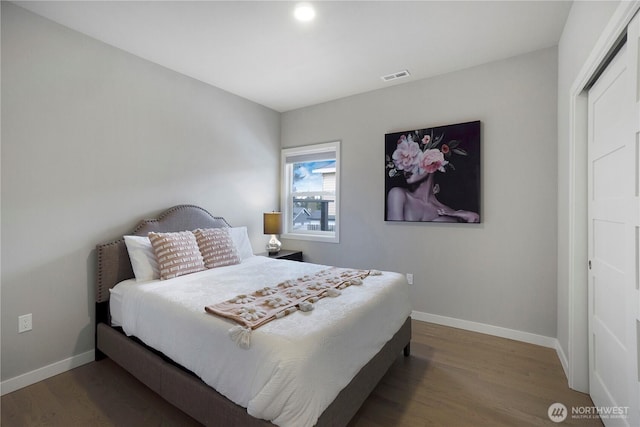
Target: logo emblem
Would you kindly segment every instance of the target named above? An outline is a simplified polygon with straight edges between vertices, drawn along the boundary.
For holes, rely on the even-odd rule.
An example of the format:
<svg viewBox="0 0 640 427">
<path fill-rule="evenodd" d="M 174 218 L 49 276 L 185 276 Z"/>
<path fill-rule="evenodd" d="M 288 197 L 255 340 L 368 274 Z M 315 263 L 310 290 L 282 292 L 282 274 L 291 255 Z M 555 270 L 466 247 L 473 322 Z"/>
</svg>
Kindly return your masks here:
<svg viewBox="0 0 640 427">
<path fill-rule="evenodd" d="M 567 418 L 568 412 L 567 408 L 564 404 L 556 402 L 550 405 L 548 409 L 548 416 L 550 420 L 556 423 L 561 423 Z"/>
</svg>

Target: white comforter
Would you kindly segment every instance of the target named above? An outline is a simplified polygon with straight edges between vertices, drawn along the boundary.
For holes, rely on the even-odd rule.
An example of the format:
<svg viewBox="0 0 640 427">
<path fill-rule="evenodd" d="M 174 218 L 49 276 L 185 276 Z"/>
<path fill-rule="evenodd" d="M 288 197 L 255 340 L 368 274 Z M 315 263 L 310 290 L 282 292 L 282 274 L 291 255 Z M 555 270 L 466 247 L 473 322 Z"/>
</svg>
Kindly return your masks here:
<svg viewBox="0 0 640 427">
<path fill-rule="evenodd" d="M 135 336 L 195 373 L 206 383 L 237 404 L 246 408 L 250 416 L 268 420 L 279 426 L 313 426 L 321 414 L 360 369 L 374 356 L 402 325 L 411 311 L 406 280 L 398 273 L 385 272 L 380 276 L 367 276 L 362 286 L 352 286 L 343 290 L 341 296 L 319 300 L 311 312 L 297 312 L 269 323 L 253 331 L 249 350 L 240 348 L 229 338 L 228 331 L 235 323 L 204 312 L 204 307 L 290 279 L 317 272 L 327 266 L 255 256 L 245 260 L 241 264 L 209 270 L 169 280 L 138 283 L 132 280 L 122 282 L 112 289 L 111 307 L 114 323 L 121 324 L 126 334 Z"/>
</svg>

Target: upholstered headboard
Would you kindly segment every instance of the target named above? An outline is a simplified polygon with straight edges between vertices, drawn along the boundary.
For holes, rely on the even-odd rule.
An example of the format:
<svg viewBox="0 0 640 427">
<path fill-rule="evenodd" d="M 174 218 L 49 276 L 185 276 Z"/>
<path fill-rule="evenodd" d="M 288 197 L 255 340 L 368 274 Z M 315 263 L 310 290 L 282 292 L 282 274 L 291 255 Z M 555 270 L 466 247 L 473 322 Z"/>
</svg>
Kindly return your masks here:
<svg viewBox="0 0 640 427">
<path fill-rule="evenodd" d="M 219 228 L 231 226 L 221 217 L 215 217 L 204 209 L 193 205 L 179 205 L 171 208 L 162 213 L 157 219 L 150 219 L 142 220 L 129 235 L 139 235 L 146 236 L 150 231 L 161 232 L 173 232 L 191 230 L 198 228 Z M 120 236 L 117 240 L 97 245 L 97 264 L 96 303 L 106 302 L 109 298 L 109 289 L 124 280 L 135 277 L 133 271 L 123 236 Z"/>
</svg>

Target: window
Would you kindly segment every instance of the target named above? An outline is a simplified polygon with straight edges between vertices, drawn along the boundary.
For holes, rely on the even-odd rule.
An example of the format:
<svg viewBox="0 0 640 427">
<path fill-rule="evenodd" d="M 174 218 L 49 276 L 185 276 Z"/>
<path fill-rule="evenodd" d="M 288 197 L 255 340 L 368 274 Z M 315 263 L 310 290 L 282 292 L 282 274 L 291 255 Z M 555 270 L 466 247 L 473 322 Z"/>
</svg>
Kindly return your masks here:
<svg viewBox="0 0 640 427">
<path fill-rule="evenodd" d="M 339 239 L 339 170 L 340 142 L 327 143 L 286 149 L 282 149 L 282 166 L 283 170 L 282 183 L 282 205 L 284 238 L 333 242 L 337 243 Z"/>
</svg>

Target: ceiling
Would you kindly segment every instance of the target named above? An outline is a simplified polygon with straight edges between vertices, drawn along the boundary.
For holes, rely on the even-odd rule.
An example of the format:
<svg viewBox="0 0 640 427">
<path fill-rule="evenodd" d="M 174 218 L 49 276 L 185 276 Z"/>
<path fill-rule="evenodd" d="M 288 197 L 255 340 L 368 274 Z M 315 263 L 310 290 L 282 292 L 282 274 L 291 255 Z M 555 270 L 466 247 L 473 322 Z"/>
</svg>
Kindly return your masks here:
<svg viewBox="0 0 640 427">
<path fill-rule="evenodd" d="M 18 5 L 66 26 L 153 62 L 281 112 L 462 69 L 557 45 L 572 2 L 559 1 L 315 1 L 316 20 L 304 24 L 292 18 L 296 2 L 278 1 L 18 1 Z M 380 77 L 406 69 L 411 77 L 385 82 Z"/>
</svg>

